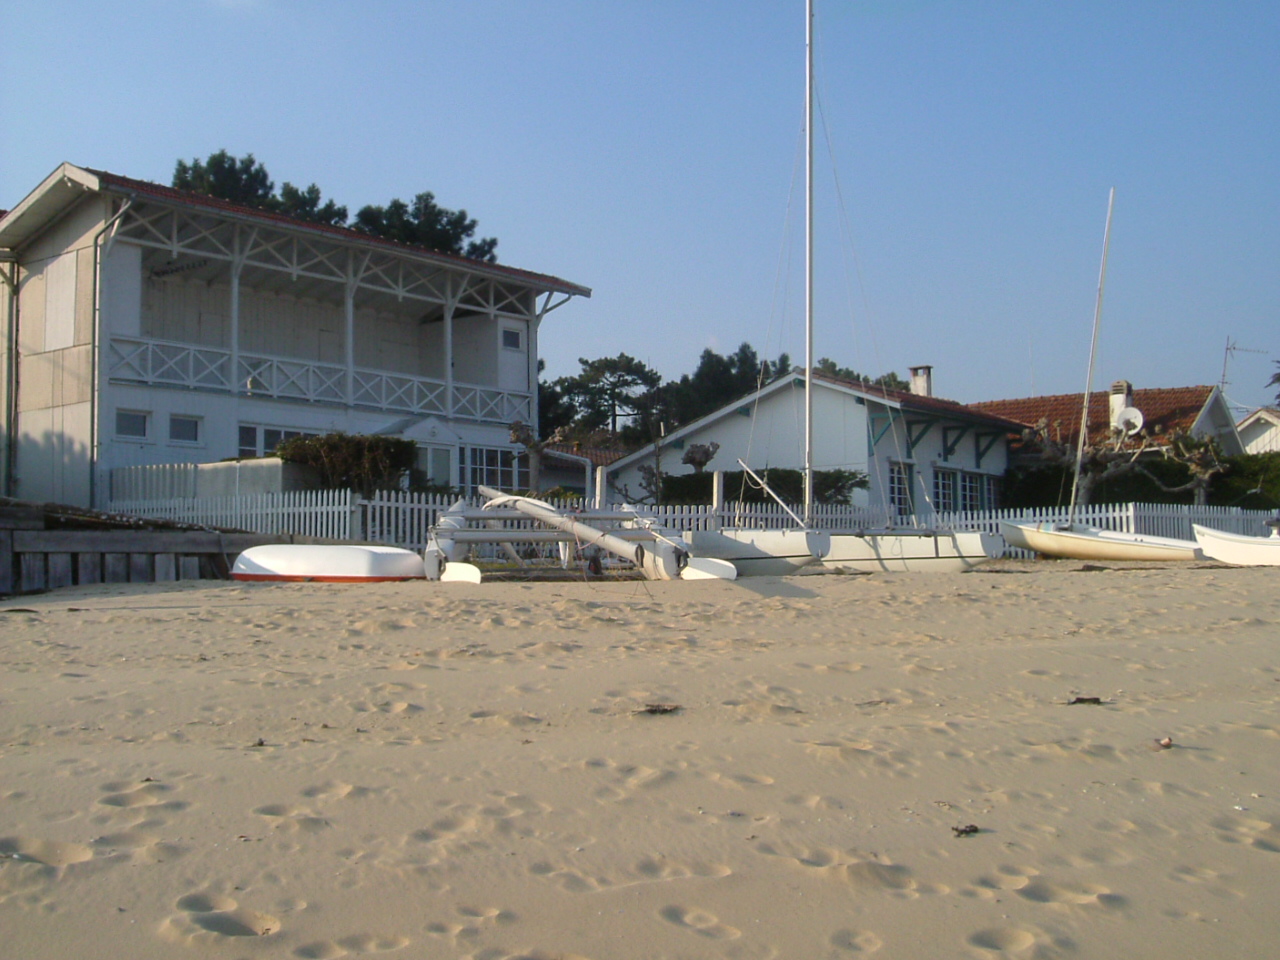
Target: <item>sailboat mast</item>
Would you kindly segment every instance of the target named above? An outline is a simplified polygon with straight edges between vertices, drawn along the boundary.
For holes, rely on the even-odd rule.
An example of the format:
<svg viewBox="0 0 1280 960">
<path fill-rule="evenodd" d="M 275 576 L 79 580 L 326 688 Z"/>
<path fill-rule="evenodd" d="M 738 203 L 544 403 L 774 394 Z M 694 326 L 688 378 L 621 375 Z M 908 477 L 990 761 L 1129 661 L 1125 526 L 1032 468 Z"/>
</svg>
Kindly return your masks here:
<svg viewBox="0 0 1280 960">
<path fill-rule="evenodd" d="M 813 338 L 813 249 L 814 241 L 813 218 L 813 44 L 814 0 L 806 0 L 806 85 L 805 108 L 806 147 L 805 258 L 806 263 L 805 298 L 806 339 L 805 344 L 805 422 L 804 453 L 804 515 L 806 526 L 812 522 L 813 492 L 813 411 L 812 378 L 814 363 Z"/>
<path fill-rule="evenodd" d="M 1103 249 L 1097 293 L 1088 371 L 1075 462 L 1075 467 L 1068 519 L 1068 523 L 1074 524 L 1080 473 L 1088 421 L 1090 398 L 1106 275 L 1110 233 L 1114 200 L 1115 188 L 1112 187 L 1109 194 L 1108 210 L 1104 235 Z"/>
</svg>

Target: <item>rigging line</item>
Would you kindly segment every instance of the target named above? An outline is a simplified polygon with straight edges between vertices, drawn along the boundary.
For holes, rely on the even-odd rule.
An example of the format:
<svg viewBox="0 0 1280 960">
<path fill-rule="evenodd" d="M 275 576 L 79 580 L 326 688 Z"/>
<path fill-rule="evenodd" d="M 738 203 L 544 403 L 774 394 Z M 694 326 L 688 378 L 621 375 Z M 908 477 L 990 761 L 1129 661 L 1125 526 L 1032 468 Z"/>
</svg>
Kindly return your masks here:
<svg viewBox="0 0 1280 960">
<path fill-rule="evenodd" d="M 823 106 L 820 90 L 816 97 L 819 115 L 830 162 L 842 242 L 849 259 L 853 262 L 858 291 L 862 300 L 864 317 L 870 318 L 872 314 L 866 289 L 865 276 L 858 253 L 835 152 L 834 144 Z M 856 341 L 857 327 L 854 321 L 854 293 L 851 285 L 847 260 L 844 264 L 843 276 L 851 329 Z M 871 344 L 873 357 L 878 369 L 884 368 L 872 322 L 865 322 L 866 335 Z M 896 426 L 891 424 L 890 431 L 898 460 L 905 465 L 908 461 L 902 446 L 902 438 Z M 936 509 L 926 485 L 922 471 L 912 470 L 918 480 L 923 498 L 932 511 Z M 869 455 L 867 466 L 869 470 L 874 456 L 873 450 Z M 913 510 L 913 517 L 918 525 L 917 513 Z M 885 404 L 891 418 L 893 414 Z"/>
<path fill-rule="evenodd" d="M 777 350 L 781 356 L 782 348 L 783 329 L 786 325 L 786 305 L 792 271 L 792 245 L 789 241 L 793 233 L 795 218 L 795 203 L 800 167 L 804 152 L 804 132 L 802 126 L 797 135 L 796 147 L 793 157 L 792 175 L 788 195 L 779 250 L 778 265 L 775 274 L 766 340 L 771 339 L 774 319 L 779 317 Z M 752 409 L 751 422 L 749 426 L 745 459 L 750 462 L 760 402 L 759 390 L 763 388 L 763 360 L 757 380 L 757 391 Z M 747 481 L 744 473 L 737 500 L 742 504 L 747 488 Z M 771 418 L 768 438 L 771 448 L 773 435 Z M 734 521 L 740 524 L 740 509 Z M 799 435 L 801 427 L 797 424 L 795 435 Z"/>
</svg>

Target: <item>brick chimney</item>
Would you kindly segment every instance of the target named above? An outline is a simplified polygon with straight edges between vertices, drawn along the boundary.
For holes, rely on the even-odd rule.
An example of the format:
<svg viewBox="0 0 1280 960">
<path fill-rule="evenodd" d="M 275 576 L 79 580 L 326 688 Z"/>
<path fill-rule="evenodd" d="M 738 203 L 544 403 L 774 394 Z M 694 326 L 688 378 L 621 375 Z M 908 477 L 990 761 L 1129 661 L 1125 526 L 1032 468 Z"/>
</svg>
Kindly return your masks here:
<svg viewBox="0 0 1280 960">
<path fill-rule="evenodd" d="M 910 391 L 914 396 L 933 397 L 932 370 L 932 365 L 910 366 Z"/>
</svg>

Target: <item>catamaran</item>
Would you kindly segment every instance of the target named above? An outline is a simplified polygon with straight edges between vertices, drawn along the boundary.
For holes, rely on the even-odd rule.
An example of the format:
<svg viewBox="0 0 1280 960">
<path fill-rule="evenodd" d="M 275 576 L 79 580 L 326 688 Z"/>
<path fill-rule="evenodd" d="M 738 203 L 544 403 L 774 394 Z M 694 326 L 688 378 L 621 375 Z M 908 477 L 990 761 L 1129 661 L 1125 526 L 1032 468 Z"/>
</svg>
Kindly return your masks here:
<svg viewBox="0 0 1280 960">
<path fill-rule="evenodd" d="M 865 572 L 963 571 L 999 555 L 1000 539 L 977 531 L 941 531 L 918 528 L 830 531 L 813 528 L 813 508 L 814 232 L 814 180 L 813 173 L 814 85 L 813 52 L 814 1 L 806 0 L 806 36 L 805 311 L 804 517 L 798 516 L 740 461 L 740 465 L 797 521 L 794 528 L 726 528 L 684 534 L 692 553 L 731 561 L 741 576 L 791 574 L 820 561 L 827 568 Z"/>
</svg>

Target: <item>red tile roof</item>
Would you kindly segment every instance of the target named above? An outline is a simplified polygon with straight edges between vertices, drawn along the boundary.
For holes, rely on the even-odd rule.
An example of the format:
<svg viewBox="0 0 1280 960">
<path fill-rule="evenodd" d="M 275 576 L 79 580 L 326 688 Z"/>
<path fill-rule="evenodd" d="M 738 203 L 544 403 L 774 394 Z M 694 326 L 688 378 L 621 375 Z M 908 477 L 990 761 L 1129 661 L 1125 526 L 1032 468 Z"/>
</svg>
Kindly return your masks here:
<svg viewBox="0 0 1280 960">
<path fill-rule="evenodd" d="M 545 449 L 546 453 L 553 456 L 557 453 L 563 453 L 570 454 L 576 457 L 585 457 L 595 466 L 606 466 L 626 455 L 628 451 L 593 447 L 584 447 L 570 443 L 555 443 L 546 445 Z"/>
<path fill-rule="evenodd" d="M 295 228 L 300 227 L 340 239 L 374 245 L 465 266 L 478 272 L 502 275 L 556 291 L 589 297 L 591 289 L 552 276 L 500 265 L 377 237 L 348 228 L 310 222 L 274 212 L 237 204 L 210 196 L 125 177 L 105 171 L 91 170 L 106 187 L 153 197 L 158 199 L 276 223 Z"/>
<path fill-rule="evenodd" d="M 1030 427 L 1045 419 L 1049 437 L 1067 445 L 1076 443 L 1081 416 L 1083 394 L 1066 394 L 1018 399 L 980 402 L 968 405 L 972 408 L 1010 419 Z M 1213 390 L 1211 386 L 1138 389 L 1133 390 L 1133 405 L 1143 414 L 1145 431 L 1154 436 L 1191 428 L 1209 400 Z M 1110 431 L 1110 401 L 1109 390 L 1091 392 L 1087 436 L 1095 441 L 1107 438 Z"/>
</svg>

